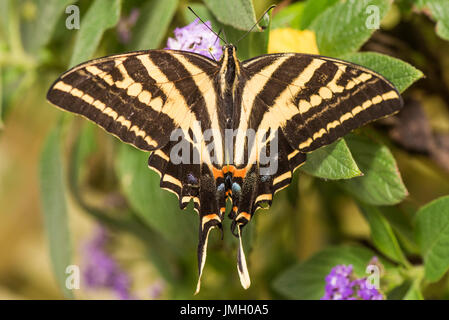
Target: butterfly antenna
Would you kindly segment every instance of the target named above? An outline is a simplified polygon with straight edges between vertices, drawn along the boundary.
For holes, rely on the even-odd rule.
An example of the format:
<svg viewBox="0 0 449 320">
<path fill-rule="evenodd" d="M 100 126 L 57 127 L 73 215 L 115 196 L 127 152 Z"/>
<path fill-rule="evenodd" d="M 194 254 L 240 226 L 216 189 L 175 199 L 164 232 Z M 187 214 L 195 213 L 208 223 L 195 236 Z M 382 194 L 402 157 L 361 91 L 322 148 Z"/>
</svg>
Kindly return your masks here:
<svg viewBox="0 0 449 320">
<path fill-rule="evenodd" d="M 208 26 L 194 11 L 189 5 L 188 8 L 203 24 L 204 25 L 213 33 L 224 42 L 227 44 L 227 42 Z"/>
<path fill-rule="evenodd" d="M 224 27 L 223 30 L 223 34 L 225 41 L 226 45 L 228 43 L 225 31 Z"/>
<path fill-rule="evenodd" d="M 215 41 L 214 42 L 214 46 L 219 38 L 219 36 L 223 30 L 224 29 L 220 29 L 217 35 L 217 37 Z"/>
<path fill-rule="evenodd" d="M 236 43 L 236 46 L 240 40 L 241 41 L 244 38 L 256 27 L 269 11 L 276 7 L 275 5 L 272 5 L 265 11 L 259 19 L 253 26 L 253 27 L 244 34 Z"/>
</svg>

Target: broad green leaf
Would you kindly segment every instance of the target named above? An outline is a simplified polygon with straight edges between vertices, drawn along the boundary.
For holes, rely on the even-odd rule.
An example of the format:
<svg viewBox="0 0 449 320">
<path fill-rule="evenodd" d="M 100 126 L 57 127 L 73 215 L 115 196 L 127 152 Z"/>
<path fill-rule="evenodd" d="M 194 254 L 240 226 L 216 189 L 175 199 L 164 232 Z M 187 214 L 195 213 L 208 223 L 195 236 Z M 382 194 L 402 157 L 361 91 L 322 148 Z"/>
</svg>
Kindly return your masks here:
<svg viewBox="0 0 449 320">
<path fill-rule="evenodd" d="M 289 268 L 280 274 L 273 282 L 273 288 L 278 292 L 290 299 L 308 300 L 319 299 L 324 296 L 325 278 L 334 266 L 341 264 L 347 265 L 352 264 L 355 274 L 359 277 L 367 276 L 366 272 L 366 268 L 371 259 L 373 258 L 374 254 L 371 250 L 361 247 L 351 247 L 329 247 L 311 257 L 310 259 L 302 263 L 297 264 Z"/>
<path fill-rule="evenodd" d="M 364 203 L 375 205 L 392 205 L 401 202 L 408 194 L 407 190 L 403 183 L 394 158 L 390 151 L 387 147 L 372 140 L 366 137 L 350 134 L 345 139 L 358 166 L 365 175 L 348 180 L 337 181 L 339 185 Z"/>
<path fill-rule="evenodd" d="M 51 262 L 58 283 L 66 298 L 73 298 L 73 294 L 66 286 L 66 269 L 71 263 L 71 247 L 70 234 L 68 226 L 68 219 L 66 199 L 66 188 L 63 176 L 63 169 L 61 157 L 60 132 L 60 125 L 50 133 L 44 146 L 40 162 L 40 182 L 42 209 L 44 217 L 44 224 L 49 243 Z"/>
<path fill-rule="evenodd" d="M 445 196 L 431 202 L 423 207 L 417 212 L 416 221 L 416 233 L 418 244 L 420 245 L 421 251 L 425 264 L 425 276 L 428 281 L 435 282 L 439 280 L 449 268 L 449 196 Z"/>
<path fill-rule="evenodd" d="M 359 204 L 359 206 L 370 226 L 371 234 L 374 244 L 378 250 L 391 259 L 404 265 L 409 265 L 400 247 L 392 228 L 386 219 L 383 215 L 378 207 L 371 206 L 364 204 Z"/>
<path fill-rule="evenodd" d="M 33 53 L 37 53 L 40 49 L 48 43 L 52 35 L 57 22 L 61 15 L 65 12 L 65 8 L 70 4 L 72 4 L 77 1 L 69 0 L 38 0 L 36 1 L 30 1 L 28 5 L 34 6 L 34 10 L 33 19 L 29 22 L 24 23 L 22 27 L 22 37 L 24 46 L 26 50 Z"/>
<path fill-rule="evenodd" d="M 303 14 L 305 3 L 303 2 L 297 2 L 287 6 L 287 7 L 283 8 L 278 12 L 274 16 L 272 22 L 272 29 L 289 27 L 299 29 Z"/>
<path fill-rule="evenodd" d="M 447 0 L 419 0 L 418 3 L 420 7 L 427 7 L 430 11 L 433 17 L 437 22 L 436 29 L 436 33 L 442 38 L 449 41 L 449 6 Z"/>
<path fill-rule="evenodd" d="M 179 201 L 175 195 L 159 187 L 160 183 L 160 177 L 154 172 L 147 167 L 149 154 L 138 150 L 124 144 L 120 144 L 116 168 L 120 180 L 122 184 L 122 188 L 131 206 L 141 217 L 147 224 L 159 232 L 169 241 L 179 248 L 194 250 L 198 236 L 198 219 L 197 214 L 193 212 L 190 207 L 184 211 L 179 208 Z"/>
<path fill-rule="evenodd" d="M 141 10 L 141 14 L 136 25 L 133 29 L 133 37 L 131 43 L 131 50 L 142 50 L 159 48 L 166 34 L 170 24 L 178 6 L 179 0 L 166 0 L 162 1 L 158 0 L 151 0 L 144 5 Z"/>
<path fill-rule="evenodd" d="M 84 17 L 81 18 L 80 25 L 80 29 L 78 32 L 74 49 L 71 59 L 70 64 L 71 67 L 76 65 L 91 58 L 95 51 L 101 39 L 104 32 L 118 23 L 120 16 L 121 0 L 95 0 L 91 5 Z"/>
<path fill-rule="evenodd" d="M 303 15 L 301 17 L 299 27 L 301 30 L 307 29 L 314 20 L 316 18 L 328 8 L 336 4 L 340 0 L 308 0 L 305 4 Z"/>
<path fill-rule="evenodd" d="M 417 279 L 411 283 L 410 287 L 406 293 L 403 298 L 403 300 L 424 300 L 420 287 L 420 279 Z"/>
<path fill-rule="evenodd" d="M 401 209 L 396 206 L 386 206 L 382 208 L 382 212 L 384 216 L 387 220 L 393 229 L 401 245 L 405 251 L 417 255 L 419 255 L 420 252 L 418 244 L 416 242 L 413 223 L 414 212 L 407 212 L 407 210 Z"/>
<path fill-rule="evenodd" d="M 307 161 L 301 168 L 302 171 L 317 177 L 334 180 L 343 179 L 349 179 L 363 174 L 358 167 L 344 139 L 340 139 L 332 144 L 319 149 L 307 155 Z"/>
<path fill-rule="evenodd" d="M 387 300 L 424 300 L 423 296 L 421 292 L 420 286 L 421 278 L 417 278 L 413 280 L 407 279 L 400 284 L 396 286 L 390 291 L 389 291 L 387 296 Z"/>
<path fill-rule="evenodd" d="M 349 0 L 337 4 L 329 8 L 317 17 L 309 27 L 316 32 L 317 42 L 320 54 L 324 55 L 337 57 L 347 53 L 357 51 L 376 29 L 376 26 L 372 25 L 372 19 L 375 18 L 379 22 L 387 12 L 390 6 L 390 1 L 386 0 Z M 374 8 L 379 13 L 374 15 L 369 8 Z"/>
<path fill-rule="evenodd" d="M 210 21 L 211 23 L 212 28 L 216 33 L 222 27 L 221 25 L 212 13 L 204 4 L 198 3 L 193 3 L 189 5 L 196 14 L 201 17 L 203 21 Z M 194 20 L 198 18 L 186 7 L 183 12 L 184 16 L 185 23 L 188 24 L 194 21 Z"/>
<path fill-rule="evenodd" d="M 251 0 L 229 0 L 225 1 L 221 0 L 205 0 L 204 2 L 214 15 L 217 19 L 219 21 L 224 24 L 229 25 L 239 30 L 248 30 L 253 27 L 256 22 L 255 11 Z"/>
<path fill-rule="evenodd" d="M 361 65 L 379 73 L 393 83 L 400 92 L 402 92 L 417 80 L 423 77 L 423 73 L 406 62 L 382 54 L 371 52 L 360 52 L 358 53 L 352 53 L 341 57 L 345 60 Z"/>
<path fill-rule="evenodd" d="M 403 281 L 402 283 L 393 287 L 387 294 L 386 300 L 402 300 L 405 296 L 411 287 L 412 282 L 410 281 Z"/>
</svg>

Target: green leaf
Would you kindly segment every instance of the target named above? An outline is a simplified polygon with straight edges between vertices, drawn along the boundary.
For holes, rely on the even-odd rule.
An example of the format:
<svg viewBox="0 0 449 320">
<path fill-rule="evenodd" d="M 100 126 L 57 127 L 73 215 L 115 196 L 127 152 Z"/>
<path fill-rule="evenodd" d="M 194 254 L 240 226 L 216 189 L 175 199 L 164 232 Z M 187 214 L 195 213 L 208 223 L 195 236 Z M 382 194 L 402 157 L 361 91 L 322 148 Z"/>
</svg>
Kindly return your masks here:
<svg viewBox="0 0 449 320">
<path fill-rule="evenodd" d="M 405 295 L 404 294 L 403 300 L 424 300 L 420 287 L 420 280 L 422 279 L 418 279 L 414 281 L 413 281 L 410 286 L 408 290 Z"/>
<path fill-rule="evenodd" d="M 5 1 L 0 1 L 0 40 L 3 40 L 7 38 L 6 31 L 11 32 L 11 30 L 8 30 L 9 20 L 11 17 L 11 13 L 14 17 L 16 15 L 14 11 L 16 10 L 12 10 L 10 9 L 12 0 L 3 0 Z"/>
<path fill-rule="evenodd" d="M 278 292 L 290 299 L 308 300 L 319 299 L 324 295 L 325 282 L 325 278 L 334 266 L 341 264 L 347 265 L 352 264 L 354 269 L 355 274 L 359 277 L 367 276 L 366 267 L 374 255 L 371 250 L 361 247 L 349 247 L 333 247 L 327 248 L 316 254 L 306 261 L 295 265 L 282 272 L 273 282 L 273 288 Z"/>
<path fill-rule="evenodd" d="M 301 168 L 302 171 L 317 177 L 334 180 L 343 179 L 349 179 L 363 174 L 358 167 L 344 139 L 340 139 L 332 144 L 319 149 L 307 155 L 307 161 Z"/>
<path fill-rule="evenodd" d="M 118 23 L 120 16 L 121 0 L 95 0 L 89 8 L 87 12 L 80 22 L 80 29 L 77 34 L 75 46 L 72 55 L 70 63 L 71 67 L 76 65 L 91 58 L 95 51 L 101 39 L 104 32 Z"/>
<path fill-rule="evenodd" d="M 79 189 L 79 183 L 80 177 L 84 175 L 84 171 L 86 168 L 86 161 L 89 156 L 97 149 L 97 145 L 94 134 L 96 127 L 90 122 L 83 123 L 83 127 L 78 137 L 74 147 L 74 150 L 71 154 L 70 163 L 68 163 L 74 167 L 69 166 L 69 185 L 72 189 Z M 75 191 L 79 193 L 79 190 Z"/>
<path fill-rule="evenodd" d="M 41 48 L 47 44 L 51 37 L 60 16 L 64 13 L 65 9 L 69 4 L 72 4 L 76 1 L 70 0 L 38 0 L 29 3 L 35 7 L 34 18 L 29 22 L 23 24 L 22 29 L 22 37 L 24 46 L 26 50 L 33 53 L 37 53 Z"/>
<path fill-rule="evenodd" d="M 337 4 L 329 8 L 317 17 L 309 27 L 316 32 L 317 42 L 320 54 L 324 55 L 337 57 L 347 53 L 357 51 L 376 29 L 366 26 L 373 13 L 367 10 L 369 6 L 375 6 L 369 8 L 377 8 L 379 13 L 379 21 L 385 16 L 390 6 L 390 1 L 386 0 L 349 0 Z"/>
<path fill-rule="evenodd" d="M 423 207 L 417 212 L 416 221 L 416 233 L 417 241 L 421 249 L 425 264 L 425 276 L 428 281 L 435 282 L 439 280 L 449 268 L 449 196 L 445 196 L 431 202 Z"/>
<path fill-rule="evenodd" d="M 146 3 L 141 10 L 141 15 L 138 20 L 136 25 L 133 29 L 133 37 L 131 43 L 131 50 L 142 50 L 159 48 L 166 34 L 170 24 L 178 6 L 179 0 L 166 0 L 162 1 L 158 0 L 153 0 Z"/>
<path fill-rule="evenodd" d="M 447 0 L 419 0 L 417 4 L 421 7 L 427 7 L 430 11 L 433 17 L 437 22 L 436 29 L 436 33 L 442 38 L 449 41 L 449 8 Z"/>
<path fill-rule="evenodd" d="M 2 80 L 3 76 L 2 69 L 0 66 L 0 132 L 2 131 L 4 126 L 3 121 L 3 82 Z"/>
<path fill-rule="evenodd" d="M 396 206 L 387 206 L 382 208 L 382 212 L 384 216 L 392 227 L 401 245 L 405 251 L 415 255 L 419 255 L 420 251 L 415 239 L 415 234 L 413 222 L 412 220 L 415 215 L 415 212 L 407 212 L 407 210 L 401 209 Z"/>
<path fill-rule="evenodd" d="M 40 183 L 42 207 L 44 218 L 45 229 L 48 237 L 52 267 L 61 290 L 67 298 L 73 298 L 73 294 L 66 286 L 66 269 L 71 263 L 71 247 L 70 234 L 68 226 L 68 220 L 66 198 L 66 187 L 64 182 L 61 156 L 60 133 L 60 125 L 50 133 L 44 146 L 40 162 Z"/>
<path fill-rule="evenodd" d="M 148 157 L 148 153 L 143 152 L 124 144 L 120 144 L 120 148 L 117 161 L 116 169 L 120 180 L 122 184 L 122 188 L 131 206 L 147 224 L 159 232 L 170 242 L 180 249 L 185 249 L 192 253 L 196 247 L 198 227 L 197 215 L 190 207 L 184 211 L 179 208 L 179 201 L 175 195 L 159 187 L 160 183 L 160 177 L 154 172 L 147 167 Z"/>
<path fill-rule="evenodd" d="M 193 3 L 189 5 L 196 14 L 201 17 L 203 21 L 211 21 L 211 25 L 213 30 L 216 32 L 221 28 L 220 24 L 213 14 L 204 4 L 198 3 Z M 186 6 L 183 12 L 185 23 L 188 24 L 192 22 L 196 19 L 196 17 Z"/>
<path fill-rule="evenodd" d="M 387 300 L 424 300 L 420 287 L 420 282 L 421 284 L 422 277 L 418 276 L 412 280 L 407 279 L 398 285 L 394 286 L 391 291 L 389 291 L 387 296 Z"/>
<path fill-rule="evenodd" d="M 364 176 L 337 182 L 341 187 L 363 202 L 374 205 L 392 205 L 401 202 L 408 194 L 407 190 L 403 183 L 394 158 L 390 151 L 387 147 L 372 140 L 366 137 L 350 134 L 345 139 L 359 168 L 364 174 Z"/>
<path fill-rule="evenodd" d="M 229 25 L 239 30 L 248 30 L 253 27 L 256 22 L 255 11 L 251 0 L 229 0 L 225 1 L 221 0 L 205 0 L 204 2 L 214 15 L 217 19 L 219 21 L 224 24 Z"/>
<path fill-rule="evenodd" d="M 364 204 L 358 204 L 361 210 L 368 222 L 370 226 L 371 234 L 374 244 L 378 250 L 388 257 L 392 260 L 400 263 L 405 266 L 409 265 L 400 247 L 396 237 L 393 232 L 392 228 L 386 219 L 383 215 L 378 207 L 371 206 Z"/>
<path fill-rule="evenodd" d="M 284 28 L 289 27 L 299 29 L 304 10 L 305 4 L 304 2 L 298 2 L 291 4 L 281 10 L 274 15 L 272 22 L 272 29 L 280 28 Z"/>
<path fill-rule="evenodd" d="M 301 18 L 299 28 L 303 30 L 308 28 L 314 20 L 316 18 L 328 8 L 336 4 L 339 0 L 308 0 L 305 4 L 304 12 Z"/>
<path fill-rule="evenodd" d="M 345 55 L 341 58 L 345 60 L 361 65 L 379 73 L 393 83 L 400 92 L 402 92 L 419 79 L 423 77 L 423 73 L 406 62 L 382 54 L 371 52 L 362 52 L 358 53 L 353 53 Z"/>
</svg>

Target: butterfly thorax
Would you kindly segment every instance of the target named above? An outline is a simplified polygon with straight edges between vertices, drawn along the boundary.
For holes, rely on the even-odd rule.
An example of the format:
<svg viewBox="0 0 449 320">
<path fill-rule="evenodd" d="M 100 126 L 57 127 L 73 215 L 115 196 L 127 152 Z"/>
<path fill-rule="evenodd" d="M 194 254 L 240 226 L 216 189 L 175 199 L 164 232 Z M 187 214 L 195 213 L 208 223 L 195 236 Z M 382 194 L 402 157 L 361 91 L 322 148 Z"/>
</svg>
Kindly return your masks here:
<svg viewBox="0 0 449 320">
<path fill-rule="evenodd" d="M 219 93 L 224 109 L 226 129 L 231 129 L 233 124 L 234 106 L 235 97 L 237 84 L 238 84 L 240 75 L 240 63 L 237 58 L 236 53 L 236 46 L 228 44 L 223 47 L 223 55 L 220 61 L 220 69 L 218 75 L 218 80 L 220 93 Z"/>
</svg>

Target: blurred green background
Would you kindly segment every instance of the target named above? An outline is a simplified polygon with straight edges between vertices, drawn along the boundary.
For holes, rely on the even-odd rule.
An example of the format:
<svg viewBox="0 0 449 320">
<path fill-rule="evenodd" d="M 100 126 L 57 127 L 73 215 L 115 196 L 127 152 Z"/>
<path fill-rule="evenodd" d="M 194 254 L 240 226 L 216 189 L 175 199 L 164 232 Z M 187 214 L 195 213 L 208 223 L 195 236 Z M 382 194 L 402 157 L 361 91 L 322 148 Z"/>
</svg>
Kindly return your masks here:
<svg viewBox="0 0 449 320">
<path fill-rule="evenodd" d="M 70 293 L 61 291 L 61 270 L 54 272 L 50 251 L 64 261 L 80 266 L 82 273 L 87 264 L 85 246 L 98 232 L 99 223 L 108 230 L 107 251 L 129 277 L 131 297 L 141 299 L 164 298 L 191 298 L 196 284 L 196 261 L 197 217 L 192 210 L 179 211 L 176 197 L 159 189 L 158 176 L 146 169 L 148 155 L 124 145 L 84 120 L 66 115 L 45 101 L 45 95 L 52 82 L 70 66 L 91 58 L 139 49 L 162 48 L 175 29 L 194 20 L 185 7 L 192 5 L 202 17 L 210 18 L 214 1 L 166 1 L 110 1 L 111 12 L 97 11 L 98 17 L 88 12 L 92 5 L 102 8 L 101 1 L 62 1 L 0 0 L 0 299 L 60 299 L 73 296 L 77 298 L 117 298 L 110 289 L 90 288 L 81 281 L 81 288 Z M 426 77 L 413 84 L 403 95 L 406 102 L 404 112 L 363 129 L 362 134 L 386 143 L 397 162 L 397 167 L 409 194 L 400 204 L 390 207 L 380 207 L 411 264 L 421 265 L 422 259 L 413 234 L 414 215 L 419 207 L 449 193 L 449 42 L 434 30 L 439 17 L 420 6 L 419 1 L 395 1 L 384 15 L 381 26 L 360 50 L 379 52 L 405 61 L 422 71 Z M 277 194 L 270 211 L 259 211 L 246 232 L 245 239 L 252 285 L 246 292 L 241 288 L 235 266 L 236 241 L 225 224 L 225 240 L 221 241 L 219 232 L 212 232 L 200 298 L 270 299 L 316 297 L 317 292 L 294 294 L 280 278 L 288 268 L 304 261 L 324 249 L 339 245 L 360 245 L 379 257 L 383 255 L 373 242 L 372 232 L 354 197 L 335 181 L 317 178 L 302 171 L 296 173 L 292 186 Z M 44 219 L 42 208 L 60 200 L 41 195 L 42 172 L 59 163 L 57 159 L 46 164 L 43 149 L 61 155 L 63 188 L 53 185 L 67 202 L 55 206 L 63 211 L 67 205 L 68 228 L 51 217 Z M 270 4 L 279 5 L 273 12 L 272 29 L 297 26 L 304 6 L 293 1 L 272 1 L 258 0 L 253 2 L 255 17 L 259 17 Z M 446 274 L 436 283 L 422 287 L 425 298 L 449 298 L 448 279 Z M 74 3 L 80 8 L 81 30 L 67 30 L 65 7 Z M 250 36 L 240 45 L 248 56 L 258 54 L 257 36 Z M 87 47 L 77 45 L 82 32 L 93 37 Z M 83 30 L 84 19 L 96 20 L 95 29 Z M 244 32 L 227 26 L 226 32 L 231 38 Z M 72 247 L 58 248 L 57 239 L 64 241 L 69 238 Z M 403 278 L 389 280 L 390 289 L 400 284 Z M 325 3 L 318 13 L 339 1 L 318 1 Z M 59 144 L 54 147 L 47 140 L 50 133 Z"/>
</svg>

